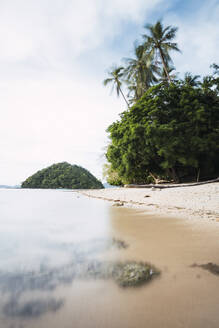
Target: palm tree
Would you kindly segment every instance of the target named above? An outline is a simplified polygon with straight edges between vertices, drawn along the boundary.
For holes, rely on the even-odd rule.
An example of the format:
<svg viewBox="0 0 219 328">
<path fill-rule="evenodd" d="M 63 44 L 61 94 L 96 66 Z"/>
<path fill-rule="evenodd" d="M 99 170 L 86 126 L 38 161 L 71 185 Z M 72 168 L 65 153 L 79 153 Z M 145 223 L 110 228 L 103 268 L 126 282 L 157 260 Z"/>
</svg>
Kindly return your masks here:
<svg viewBox="0 0 219 328">
<path fill-rule="evenodd" d="M 198 80 L 200 77 L 200 75 L 195 75 L 193 76 L 190 72 L 186 72 L 185 75 L 184 80 L 187 85 L 195 87 L 196 86 L 200 85 L 200 82 Z"/>
<path fill-rule="evenodd" d="M 218 65 L 215 63 L 211 64 L 213 65 L 209 65 L 211 66 L 209 67 L 214 69 L 213 75 L 218 75 L 219 73 L 219 65 Z"/>
<path fill-rule="evenodd" d="M 176 80 L 177 80 L 177 77 L 179 73 L 177 72 L 173 72 L 175 71 L 175 67 L 171 66 L 167 66 L 168 73 L 170 77 L 171 81 Z M 165 68 L 162 68 L 160 76 L 160 82 L 167 83 L 167 78 L 166 73 L 164 69 Z"/>
<path fill-rule="evenodd" d="M 129 108 L 129 104 L 121 88 L 122 83 L 121 80 L 122 79 L 124 75 L 123 70 L 124 72 L 124 68 L 120 66 L 121 67 L 118 67 L 114 66 L 108 73 L 110 77 L 104 80 L 103 82 L 104 86 L 107 86 L 108 84 L 113 83 L 112 88 L 112 92 L 115 87 L 116 89 L 117 96 L 119 96 L 121 92 L 121 94 L 127 105 Z"/>
<path fill-rule="evenodd" d="M 127 66 L 124 71 L 124 73 L 127 78 L 128 83 L 130 87 L 128 87 L 131 92 L 134 91 L 135 96 L 136 100 L 140 98 L 149 87 L 155 82 L 157 82 L 157 77 L 156 79 L 155 73 L 159 73 L 158 67 L 154 65 L 151 57 L 149 53 L 145 49 L 144 45 L 136 45 L 134 50 L 135 54 L 135 58 L 124 58 L 125 62 L 126 62 Z"/>
<path fill-rule="evenodd" d="M 144 27 L 149 31 L 149 35 L 146 34 L 142 36 L 145 40 L 145 46 L 150 49 L 150 52 L 154 59 L 155 58 L 160 57 L 167 78 L 171 83 L 171 79 L 168 70 L 168 63 L 172 62 L 169 52 L 172 50 L 176 51 L 180 51 L 177 45 L 177 43 L 171 42 L 175 37 L 178 28 L 176 27 L 167 26 L 165 29 L 160 21 L 157 21 L 156 25 L 148 24 Z"/>
<path fill-rule="evenodd" d="M 140 84 L 136 84 L 136 81 L 127 80 L 126 83 L 128 88 L 128 92 L 127 96 L 129 99 L 129 103 L 132 104 L 136 103 L 138 99 L 140 99 L 142 95 L 142 86 Z"/>
<path fill-rule="evenodd" d="M 211 89 L 214 83 L 214 78 L 213 80 L 212 76 L 204 76 L 201 84 L 202 89 L 206 91 Z"/>
</svg>

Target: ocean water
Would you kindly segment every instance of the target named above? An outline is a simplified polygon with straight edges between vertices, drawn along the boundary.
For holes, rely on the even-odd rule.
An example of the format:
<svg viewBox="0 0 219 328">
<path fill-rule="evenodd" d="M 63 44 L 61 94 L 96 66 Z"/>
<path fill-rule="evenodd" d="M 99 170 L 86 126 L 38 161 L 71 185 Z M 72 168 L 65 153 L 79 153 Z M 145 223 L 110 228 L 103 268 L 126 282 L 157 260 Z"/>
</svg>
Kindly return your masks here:
<svg viewBox="0 0 219 328">
<path fill-rule="evenodd" d="M 178 219 L 152 216 L 142 211 L 113 207 L 110 203 L 85 197 L 74 191 L 48 190 L 2 190 L 0 192 L 0 328 L 71 328 L 105 328 L 182 327 L 219 327 L 218 309 L 219 305 L 219 277 L 192 264 L 219 263 L 219 226 L 195 223 Z M 122 288 L 112 279 L 98 275 L 86 274 L 96 266 L 117 261 L 129 261 L 148 262 L 156 266 L 161 272 L 160 276 L 149 283 L 136 288 L 130 287 Z"/>
</svg>

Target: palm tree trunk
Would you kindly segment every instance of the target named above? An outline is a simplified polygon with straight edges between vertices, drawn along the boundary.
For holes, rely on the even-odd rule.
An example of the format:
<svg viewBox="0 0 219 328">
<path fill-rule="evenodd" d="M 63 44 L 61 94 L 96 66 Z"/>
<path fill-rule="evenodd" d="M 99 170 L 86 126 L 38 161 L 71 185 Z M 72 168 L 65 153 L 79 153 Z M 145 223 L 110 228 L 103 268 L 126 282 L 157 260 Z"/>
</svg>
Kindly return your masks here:
<svg viewBox="0 0 219 328">
<path fill-rule="evenodd" d="M 171 79 L 169 74 L 168 71 L 166 64 L 164 60 L 164 56 L 161 48 L 159 47 L 158 47 L 160 54 L 160 55 L 164 69 L 165 72 L 167 77 L 168 81 L 171 82 Z"/>
<path fill-rule="evenodd" d="M 129 104 L 123 92 L 122 91 L 121 87 L 118 85 L 119 90 L 122 95 L 122 96 L 126 103 L 129 109 Z"/>
</svg>

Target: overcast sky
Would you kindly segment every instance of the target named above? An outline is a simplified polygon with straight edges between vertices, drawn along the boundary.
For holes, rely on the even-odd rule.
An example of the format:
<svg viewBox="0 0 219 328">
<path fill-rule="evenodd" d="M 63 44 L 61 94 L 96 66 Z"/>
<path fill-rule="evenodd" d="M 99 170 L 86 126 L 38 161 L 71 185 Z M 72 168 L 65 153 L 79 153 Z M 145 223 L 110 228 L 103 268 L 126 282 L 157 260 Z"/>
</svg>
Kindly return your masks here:
<svg viewBox="0 0 219 328">
<path fill-rule="evenodd" d="M 178 72 L 183 73 L 189 71 L 195 74 L 209 74 L 209 65 L 214 62 L 218 63 L 219 43 L 219 0 L 74 0 L 0 0 L 0 102 L 1 106 L 0 135 L 0 184 L 19 184 L 36 171 L 57 162 L 65 161 L 85 167 L 98 177 L 102 179 L 102 167 L 105 148 L 107 144 L 107 135 L 105 131 L 108 125 L 118 118 L 118 114 L 126 109 L 124 101 L 110 94 L 110 89 L 103 87 L 102 82 L 107 75 L 107 70 L 115 63 L 120 64 L 123 57 L 132 57 L 133 44 L 144 32 L 143 26 L 147 23 L 155 23 L 157 19 L 163 19 L 163 23 L 179 27 L 177 41 L 182 53 L 173 55 L 174 63 Z"/>
</svg>

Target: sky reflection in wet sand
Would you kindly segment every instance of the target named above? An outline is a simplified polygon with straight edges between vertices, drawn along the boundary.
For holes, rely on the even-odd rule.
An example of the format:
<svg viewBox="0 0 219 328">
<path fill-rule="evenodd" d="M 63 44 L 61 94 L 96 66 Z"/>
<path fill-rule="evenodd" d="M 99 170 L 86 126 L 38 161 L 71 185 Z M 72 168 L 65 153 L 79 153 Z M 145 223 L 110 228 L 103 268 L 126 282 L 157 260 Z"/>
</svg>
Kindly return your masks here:
<svg viewBox="0 0 219 328">
<path fill-rule="evenodd" d="M 74 192 L 39 190 L 0 190 L 0 211 L 1 215 L 0 238 L 0 328 L 73 328 L 95 328 L 99 327 L 112 328 L 128 328 L 159 327 L 177 328 L 184 327 L 195 328 L 218 327 L 218 308 L 219 300 L 218 277 L 203 269 L 201 265 L 209 262 L 218 263 L 219 235 L 218 229 L 178 220 L 154 217 L 140 212 L 123 208 L 116 208 L 103 201 L 86 198 Z M 129 261 L 148 262 L 153 264 L 162 271 L 161 277 L 140 288 L 120 288 L 112 278 L 112 263 Z M 197 263 L 195 267 L 190 266 Z"/>
<path fill-rule="evenodd" d="M 104 204 L 97 207 L 87 199 L 82 199 L 78 194 L 44 190 L 40 191 L 13 190 L 7 191 L 1 191 L 1 204 L 2 210 L 0 236 L 2 241 L 1 246 L 0 259 L 2 264 L 0 270 L 1 311 L 3 316 L 14 318 L 37 318 L 48 312 L 57 312 L 64 304 L 64 298 L 58 298 L 48 294 L 62 285 L 71 284 L 74 278 L 79 276 L 84 269 L 90 259 L 115 246 L 115 242 L 108 236 L 107 224 L 108 218 L 108 206 Z M 25 294 L 33 295 L 29 300 L 25 300 Z"/>
</svg>

